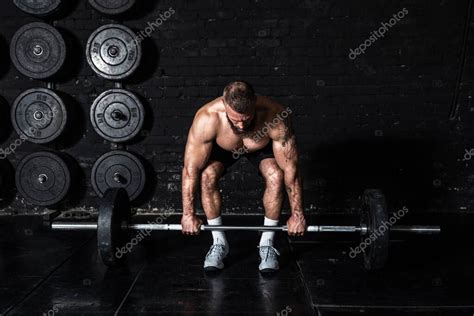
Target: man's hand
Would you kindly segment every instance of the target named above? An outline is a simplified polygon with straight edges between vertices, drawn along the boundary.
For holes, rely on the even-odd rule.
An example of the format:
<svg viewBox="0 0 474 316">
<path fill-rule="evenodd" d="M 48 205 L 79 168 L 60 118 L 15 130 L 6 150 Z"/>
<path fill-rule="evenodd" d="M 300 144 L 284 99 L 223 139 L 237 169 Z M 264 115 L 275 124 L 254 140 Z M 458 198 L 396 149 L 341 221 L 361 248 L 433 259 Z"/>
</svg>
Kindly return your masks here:
<svg viewBox="0 0 474 316">
<path fill-rule="evenodd" d="M 182 228 L 182 233 L 186 235 L 197 235 L 200 233 L 202 222 L 202 220 L 192 213 L 191 215 L 183 215 L 181 222 Z"/>
<path fill-rule="evenodd" d="M 303 236 L 305 231 L 307 227 L 305 218 L 303 214 L 299 212 L 294 212 L 288 220 L 287 223 L 288 230 L 288 234 L 291 236 Z"/>
</svg>

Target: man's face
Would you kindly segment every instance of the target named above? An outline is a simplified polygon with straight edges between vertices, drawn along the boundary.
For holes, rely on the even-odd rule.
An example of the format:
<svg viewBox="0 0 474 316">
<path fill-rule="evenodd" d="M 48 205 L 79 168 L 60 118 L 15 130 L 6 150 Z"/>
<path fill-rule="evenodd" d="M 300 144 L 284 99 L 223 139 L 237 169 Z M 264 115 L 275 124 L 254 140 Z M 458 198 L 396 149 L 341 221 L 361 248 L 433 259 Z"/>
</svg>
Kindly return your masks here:
<svg viewBox="0 0 474 316">
<path fill-rule="evenodd" d="M 253 107 L 246 113 L 239 113 L 234 110 L 227 104 L 225 106 L 227 119 L 232 129 L 235 134 L 243 134 L 249 131 L 251 131 L 254 126 L 255 108 Z"/>
</svg>

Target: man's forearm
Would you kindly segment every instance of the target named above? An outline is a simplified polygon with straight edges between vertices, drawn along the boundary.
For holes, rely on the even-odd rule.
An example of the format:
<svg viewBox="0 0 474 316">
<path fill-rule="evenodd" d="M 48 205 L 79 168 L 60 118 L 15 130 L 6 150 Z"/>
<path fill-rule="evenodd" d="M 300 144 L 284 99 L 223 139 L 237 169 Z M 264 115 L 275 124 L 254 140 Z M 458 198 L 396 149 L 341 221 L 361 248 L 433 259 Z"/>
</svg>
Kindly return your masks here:
<svg viewBox="0 0 474 316">
<path fill-rule="evenodd" d="M 303 193 L 302 178 L 298 170 L 292 170 L 288 172 L 285 172 L 285 185 L 288 196 L 292 214 L 297 213 L 303 213 L 304 209 L 303 208 Z"/>
<path fill-rule="evenodd" d="M 183 211 L 183 215 L 195 215 L 195 201 L 196 193 L 198 185 L 199 173 L 194 170 L 189 170 L 191 169 L 184 167 L 182 174 L 182 189 Z"/>
</svg>

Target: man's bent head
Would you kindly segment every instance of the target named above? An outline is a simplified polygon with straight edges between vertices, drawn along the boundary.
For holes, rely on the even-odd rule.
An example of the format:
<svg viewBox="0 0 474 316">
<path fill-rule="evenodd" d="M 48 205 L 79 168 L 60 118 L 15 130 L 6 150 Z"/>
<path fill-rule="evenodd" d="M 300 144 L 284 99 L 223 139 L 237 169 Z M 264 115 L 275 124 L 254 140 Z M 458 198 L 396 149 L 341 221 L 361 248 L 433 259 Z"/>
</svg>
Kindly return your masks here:
<svg viewBox="0 0 474 316">
<path fill-rule="evenodd" d="M 233 131 L 238 134 L 244 133 L 251 129 L 255 113 L 256 96 L 252 86 L 248 83 L 243 81 L 235 81 L 225 87 L 223 95 L 227 118 Z"/>
</svg>

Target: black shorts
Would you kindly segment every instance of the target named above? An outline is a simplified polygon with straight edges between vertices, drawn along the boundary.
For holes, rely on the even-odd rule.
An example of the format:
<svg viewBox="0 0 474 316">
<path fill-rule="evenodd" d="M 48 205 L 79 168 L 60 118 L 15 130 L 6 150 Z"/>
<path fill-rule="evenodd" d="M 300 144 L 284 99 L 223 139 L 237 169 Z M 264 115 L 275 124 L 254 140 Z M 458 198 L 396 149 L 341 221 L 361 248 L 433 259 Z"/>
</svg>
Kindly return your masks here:
<svg viewBox="0 0 474 316">
<path fill-rule="evenodd" d="M 224 175 L 229 167 L 230 167 L 242 157 L 246 157 L 250 162 L 254 166 L 259 170 L 260 162 L 265 159 L 270 158 L 274 158 L 273 148 L 271 139 L 268 144 L 263 148 L 257 151 L 251 153 L 247 153 L 242 149 L 231 152 L 223 149 L 214 141 L 213 146 L 209 160 L 220 161 L 224 166 Z"/>
</svg>

